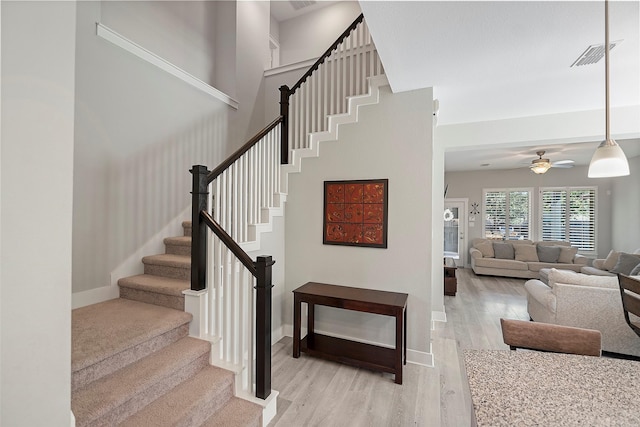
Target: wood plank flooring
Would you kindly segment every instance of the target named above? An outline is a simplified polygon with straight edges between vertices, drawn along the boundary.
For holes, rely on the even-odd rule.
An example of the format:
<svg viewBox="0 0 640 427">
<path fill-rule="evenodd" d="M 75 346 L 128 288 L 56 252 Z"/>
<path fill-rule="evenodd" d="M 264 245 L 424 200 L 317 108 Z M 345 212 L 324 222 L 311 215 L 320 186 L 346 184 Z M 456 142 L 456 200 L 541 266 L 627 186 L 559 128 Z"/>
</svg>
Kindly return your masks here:
<svg viewBox="0 0 640 427">
<path fill-rule="evenodd" d="M 403 385 L 394 384 L 392 374 L 379 373 L 314 358 L 303 353 L 299 359 L 292 358 L 292 338 L 285 337 L 273 346 L 273 364 L 272 387 L 280 392 L 278 399 L 278 414 L 268 427 L 337 426 L 396 426 L 457 427 L 470 425 L 470 397 L 461 357 L 461 349 L 509 349 L 503 344 L 499 321 L 500 317 L 527 320 L 526 295 L 523 286 L 525 280 L 482 276 L 477 276 L 469 269 L 457 269 L 458 291 L 455 297 L 445 296 L 447 322 L 437 322 L 431 332 L 435 367 L 431 368 L 412 364 L 405 365 Z"/>
</svg>

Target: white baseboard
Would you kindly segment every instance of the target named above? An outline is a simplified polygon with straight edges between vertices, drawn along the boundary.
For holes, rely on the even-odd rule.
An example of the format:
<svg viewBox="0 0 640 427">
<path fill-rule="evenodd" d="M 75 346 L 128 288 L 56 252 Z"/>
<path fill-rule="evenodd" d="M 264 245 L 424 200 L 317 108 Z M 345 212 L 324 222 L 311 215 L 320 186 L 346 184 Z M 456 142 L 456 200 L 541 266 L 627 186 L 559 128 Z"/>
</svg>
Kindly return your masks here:
<svg viewBox="0 0 640 427">
<path fill-rule="evenodd" d="M 187 207 L 163 228 L 132 254 L 122 263 L 111 272 L 110 277 L 110 284 L 117 287 L 117 282 L 120 278 L 127 277 L 143 273 L 144 267 L 141 261 L 143 257 L 156 254 L 160 254 L 165 252 L 164 241 L 165 238 L 183 235 L 182 222 L 191 218 L 191 207 Z"/>
<path fill-rule="evenodd" d="M 183 234 L 182 222 L 189 219 L 191 215 L 191 207 L 188 207 L 172 220 L 162 229 L 131 255 L 110 273 L 110 285 L 72 294 L 72 309 L 78 308 L 97 303 L 102 302 L 119 297 L 119 289 L 117 283 L 120 278 L 127 277 L 143 273 L 144 268 L 141 259 L 145 256 L 164 253 L 164 238 L 174 236 L 178 236 Z"/>
<path fill-rule="evenodd" d="M 78 308 L 120 297 L 119 296 L 119 287 L 110 285 L 81 292 L 73 293 L 72 296 L 72 309 Z"/>
<path fill-rule="evenodd" d="M 434 329 L 434 325 L 433 322 L 447 322 L 447 317 L 443 307 L 443 311 L 432 311 L 432 330 Z"/>
</svg>

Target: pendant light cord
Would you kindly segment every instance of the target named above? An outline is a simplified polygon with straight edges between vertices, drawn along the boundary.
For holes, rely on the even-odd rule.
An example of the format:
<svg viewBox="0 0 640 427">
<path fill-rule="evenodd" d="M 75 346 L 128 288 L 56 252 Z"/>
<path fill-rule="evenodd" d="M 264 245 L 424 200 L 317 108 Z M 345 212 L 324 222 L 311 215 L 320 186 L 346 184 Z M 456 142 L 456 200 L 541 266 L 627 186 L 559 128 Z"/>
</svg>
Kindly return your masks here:
<svg viewBox="0 0 640 427">
<path fill-rule="evenodd" d="M 609 145 L 610 135 L 610 122 L 609 99 L 609 32 L 609 28 L 608 5 L 608 0 L 605 0 L 605 108 L 605 125 L 606 127 L 605 144 Z"/>
</svg>

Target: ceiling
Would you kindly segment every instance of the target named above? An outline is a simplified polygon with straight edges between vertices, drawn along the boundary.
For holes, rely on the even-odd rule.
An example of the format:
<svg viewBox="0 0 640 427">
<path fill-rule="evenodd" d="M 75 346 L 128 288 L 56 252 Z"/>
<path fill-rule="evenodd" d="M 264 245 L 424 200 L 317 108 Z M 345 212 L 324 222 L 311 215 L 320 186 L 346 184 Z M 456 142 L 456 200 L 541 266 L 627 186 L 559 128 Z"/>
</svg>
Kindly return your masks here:
<svg viewBox="0 0 640 427">
<path fill-rule="evenodd" d="M 604 1 L 390 1 L 360 0 L 360 4 L 372 33 L 393 91 L 398 92 L 428 87 L 434 87 L 434 97 L 439 100 L 438 125 L 485 121 L 604 108 L 604 59 L 592 65 L 571 67 L 572 63 L 591 45 L 604 44 Z M 610 76 L 610 106 L 640 106 L 640 0 L 623 1 L 611 0 L 609 6 L 610 41 L 624 40 L 611 51 Z M 450 153 L 446 157 L 445 170 L 508 169 L 524 166 L 536 157 L 536 150 L 544 149 L 552 161 L 567 159 L 575 160 L 577 165 L 588 163 L 599 140 L 587 144 L 583 143 L 541 147 L 481 148 Z M 290 1 L 271 1 L 272 14 L 279 22 L 338 2 L 320 0 L 314 5 L 295 11 Z M 619 141 L 628 158 L 640 155 L 640 139 Z"/>
<path fill-rule="evenodd" d="M 291 1 L 287 0 L 270 0 L 271 10 L 271 16 L 276 19 L 276 21 L 280 22 L 300 16 L 317 10 L 340 1 L 318 0 Z M 297 7 L 293 7 L 295 3 Z M 304 5 L 304 7 L 299 7 Z"/>
<path fill-rule="evenodd" d="M 572 63 L 591 45 L 604 44 L 604 1 L 495 1 L 491 2 L 477 1 L 360 1 L 373 35 L 393 91 L 398 92 L 428 87 L 434 87 L 434 97 L 439 100 L 438 125 L 495 120 L 576 111 L 603 109 L 605 104 L 604 87 L 604 59 L 592 65 L 571 67 Z M 640 1 L 611 1 L 609 5 L 610 41 L 624 40 L 611 51 L 610 75 L 611 107 L 640 105 Z M 545 157 L 553 161 L 567 159 L 575 160 L 577 165 L 587 165 L 598 142 L 539 147 L 483 148 L 446 153 L 446 171 L 463 170 L 508 169 L 527 166 L 536 156 L 535 152 L 541 148 L 547 151 Z M 619 141 L 628 158 L 640 155 L 640 139 Z"/>
</svg>

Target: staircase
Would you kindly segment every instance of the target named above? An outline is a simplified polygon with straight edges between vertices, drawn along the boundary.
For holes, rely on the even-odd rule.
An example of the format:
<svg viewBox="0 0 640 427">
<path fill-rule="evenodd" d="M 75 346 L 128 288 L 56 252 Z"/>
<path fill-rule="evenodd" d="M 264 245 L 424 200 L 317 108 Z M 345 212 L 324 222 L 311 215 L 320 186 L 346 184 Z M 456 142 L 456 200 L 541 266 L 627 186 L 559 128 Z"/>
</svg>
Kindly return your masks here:
<svg viewBox="0 0 640 427">
<path fill-rule="evenodd" d="M 190 222 L 184 222 L 185 236 L 165 238 L 166 253 L 143 258 L 145 274 L 120 279 L 120 298 L 73 310 L 72 317 L 72 409 L 78 426 L 103 426 L 107 425 L 140 426 L 262 426 L 262 406 L 235 397 L 235 373 L 210 365 L 212 343 L 187 336 L 192 315 L 183 312 L 184 302 L 182 291 L 189 288 L 190 258 Z"/>
<path fill-rule="evenodd" d="M 379 86 L 387 84 L 381 64 L 361 15 L 303 77 L 290 89 L 283 85 L 281 92 L 285 113 L 210 173 L 204 166 L 194 166 L 194 217 L 200 224 L 192 230 L 190 220 L 183 223 L 184 235 L 164 239 L 166 253 L 143 257 L 144 274 L 119 279 L 120 298 L 73 310 L 72 318 L 72 409 L 78 426 L 264 426 L 275 413 L 275 394 L 266 402 L 270 392 L 270 316 L 262 331 L 255 323 L 255 311 L 271 312 L 270 291 L 271 272 L 267 286 L 261 284 L 255 269 L 264 259 L 254 263 L 245 252 L 260 249 L 260 233 L 271 231 L 272 216 L 283 214 L 287 193 L 288 174 L 300 172 L 303 157 L 318 157 L 320 142 L 337 140 L 339 125 L 357 122 L 358 106 L 378 103 Z M 205 269 L 212 272 L 205 287 L 206 274 L 199 278 L 197 288 L 191 278 L 201 265 L 192 266 L 192 235 L 195 242 L 211 240 Z M 253 392 L 267 404 L 262 406 L 236 397 L 239 392 Z M 261 364 L 269 371 L 268 390 L 262 397 L 265 380 L 258 368 Z M 260 289 L 268 289 L 268 303 L 263 303 Z M 346 80 L 340 85 L 329 78 L 343 75 Z M 201 260 L 197 243 L 194 247 L 193 260 Z M 233 373 L 212 365 L 232 367 Z M 216 236 L 205 230 L 204 222 Z M 191 334 L 207 341 L 188 336 L 191 327 Z"/>
</svg>

